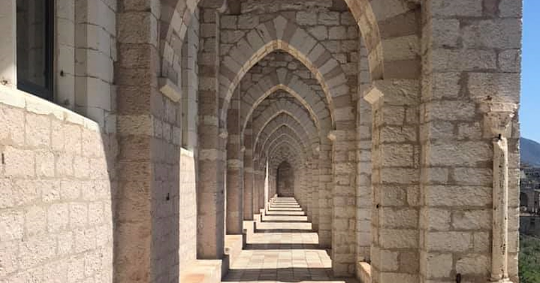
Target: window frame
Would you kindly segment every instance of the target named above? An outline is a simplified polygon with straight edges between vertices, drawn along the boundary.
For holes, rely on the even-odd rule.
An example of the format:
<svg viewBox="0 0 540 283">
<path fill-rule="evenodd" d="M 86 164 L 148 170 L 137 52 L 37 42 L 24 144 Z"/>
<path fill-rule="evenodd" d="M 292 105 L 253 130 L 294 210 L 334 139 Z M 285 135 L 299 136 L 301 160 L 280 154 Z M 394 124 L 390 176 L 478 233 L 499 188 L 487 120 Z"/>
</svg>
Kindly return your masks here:
<svg viewBox="0 0 540 283">
<path fill-rule="evenodd" d="M 55 14 L 54 12 L 55 0 L 41 0 L 45 2 L 44 6 L 45 10 L 45 33 L 44 37 L 45 39 L 44 43 L 45 55 L 44 67 L 45 71 L 44 75 L 45 77 L 45 87 L 33 83 L 28 81 L 22 80 L 17 75 L 17 88 L 22 91 L 24 91 L 50 101 L 53 101 L 54 97 L 53 93 L 54 87 L 54 56 L 55 38 L 54 34 L 55 22 Z M 15 36 L 19 36 L 18 28 Z"/>
</svg>

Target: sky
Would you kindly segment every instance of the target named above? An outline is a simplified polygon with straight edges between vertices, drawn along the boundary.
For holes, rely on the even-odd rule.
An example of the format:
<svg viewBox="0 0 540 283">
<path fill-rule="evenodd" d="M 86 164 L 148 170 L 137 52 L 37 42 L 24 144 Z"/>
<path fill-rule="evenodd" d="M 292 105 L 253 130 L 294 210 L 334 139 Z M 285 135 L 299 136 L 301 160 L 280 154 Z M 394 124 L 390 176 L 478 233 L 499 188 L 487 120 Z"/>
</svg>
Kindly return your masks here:
<svg viewBox="0 0 540 283">
<path fill-rule="evenodd" d="M 530 139 L 540 142 L 540 0 L 524 0 L 523 29 L 523 40 L 522 71 L 521 100 L 520 110 L 521 136 Z"/>
</svg>

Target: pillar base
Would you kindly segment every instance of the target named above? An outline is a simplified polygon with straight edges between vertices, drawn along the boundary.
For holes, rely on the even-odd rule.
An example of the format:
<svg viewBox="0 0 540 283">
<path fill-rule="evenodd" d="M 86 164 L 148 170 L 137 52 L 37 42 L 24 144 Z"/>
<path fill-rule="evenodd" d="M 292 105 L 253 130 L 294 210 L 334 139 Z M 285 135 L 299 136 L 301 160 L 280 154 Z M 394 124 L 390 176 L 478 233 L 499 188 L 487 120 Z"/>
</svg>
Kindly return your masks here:
<svg viewBox="0 0 540 283">
<path fill-rule="evenodd" d="M 488 281 L 490 283 L 514 283 L 509 279 L 490 279 L 492 280 Z"/>
</svg>

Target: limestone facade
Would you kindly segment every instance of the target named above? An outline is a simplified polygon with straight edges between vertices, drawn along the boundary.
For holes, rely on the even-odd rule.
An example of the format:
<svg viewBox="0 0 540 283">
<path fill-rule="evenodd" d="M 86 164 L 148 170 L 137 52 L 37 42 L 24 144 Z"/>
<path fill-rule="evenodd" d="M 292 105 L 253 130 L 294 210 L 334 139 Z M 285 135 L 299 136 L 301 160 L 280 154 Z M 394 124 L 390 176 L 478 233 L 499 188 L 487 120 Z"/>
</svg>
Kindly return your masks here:
<svg viewBox="0 0 540 283">
<path fill-rule="evenodd" d="M 0 12 L 2 39 L 0 45 L 0 282 L 180 282 L 196 269 L 216 270 L 212 278 L 225 276 L 233 259 L 228 239 L 246 234 L 245 220 L 260 220 L 276 195 L 295 196 L 316 231 L 320 247 L 329 249 L 334 276 L 355 277 L 364 282 L 457 282 L 518 282 L 519 175 L 519 105 L 522 1 L 518 0 L 107 0 L 55 0 L 54 18 L 53 99 L 48 101 L 17 89 L 17 0 L 6 0 Z"/>
</svg>

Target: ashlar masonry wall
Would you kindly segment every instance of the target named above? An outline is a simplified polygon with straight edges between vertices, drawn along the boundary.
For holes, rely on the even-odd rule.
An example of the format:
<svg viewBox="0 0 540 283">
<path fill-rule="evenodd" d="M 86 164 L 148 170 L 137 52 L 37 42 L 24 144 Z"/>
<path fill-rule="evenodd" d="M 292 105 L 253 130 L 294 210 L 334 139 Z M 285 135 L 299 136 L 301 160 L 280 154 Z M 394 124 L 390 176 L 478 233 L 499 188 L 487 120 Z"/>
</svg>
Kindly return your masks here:
<svg viewBox="0 0 540 283">
<path fill-rule="evenodd" d="M 111 181 L 114 177 L 114 161 L 116 153 L 116 142 L 114 136 L 102 133 L 96 123 L 49 102 L 16 90 L 0 87 L 0 115 L 3 125 L 0 129 L 0 151 L 2 158 L 0 168 L 0 282 L 77 282 L 87 279 L 99 282 L 111 282 L 113 270 L 113 214 L 115 185 Z"/>
</svg>

